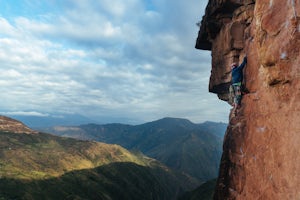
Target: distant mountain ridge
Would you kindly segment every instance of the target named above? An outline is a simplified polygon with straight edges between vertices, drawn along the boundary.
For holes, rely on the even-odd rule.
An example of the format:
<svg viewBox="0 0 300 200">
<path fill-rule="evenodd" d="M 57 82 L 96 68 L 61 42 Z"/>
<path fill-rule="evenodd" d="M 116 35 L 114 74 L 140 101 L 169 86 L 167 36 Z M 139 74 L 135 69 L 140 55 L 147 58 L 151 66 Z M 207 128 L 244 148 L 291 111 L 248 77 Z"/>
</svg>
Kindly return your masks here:
<svg viewBox="0 0 300 200">
<path fill-rule="evenodd" d="M 43 115 L 32 115 L 28 114 L 26 115 L 10 114 L 9 117 L 16 119 L 23 122 L 25 124 L 31 128 L 35 129 L 36 128 L 43 127 L 47 127 L 60 125 L 63 126 L 71 126 L 90 123 L 95 123 L 97 122 L 93 120 L 78 114 L 57 114 L 53 113 L 55 114 Z"/>
<path fill-rule="evenodd" d="M 94 140 L 112 144 L 118 144 L 127 149 L 140 151 L 146 155 L 154 158 L 165 164 L 173 169 L 183 172 L 191 176 L 196 178 L 201 182 L 203 182 L 216 177 L 218 172 L 219 162 L 221 157 L 222 145 L 222 141 L 227 125 L 223 123 L 206 122 L 202 124 L 195 124 L 186 119 L 174 118 L 164 118 L 159 120 L 139 125 L 109 124 L 102 125 L 92 124 L 70 127 L 55 127 L 42 130 L 44 131 L 62 136 L 72 137 L 89 140 Z"/>
</svg>

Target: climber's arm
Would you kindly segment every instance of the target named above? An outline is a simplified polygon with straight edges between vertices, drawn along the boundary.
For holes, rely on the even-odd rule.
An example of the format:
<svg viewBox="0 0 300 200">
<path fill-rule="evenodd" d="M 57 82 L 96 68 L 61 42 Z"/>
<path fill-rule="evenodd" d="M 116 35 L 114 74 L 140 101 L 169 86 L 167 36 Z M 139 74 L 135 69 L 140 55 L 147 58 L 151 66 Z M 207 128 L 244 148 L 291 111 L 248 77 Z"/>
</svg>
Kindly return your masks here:
<svg viewBox="0 0 300 200">
<path fill-rule="evenodd" d="M 246 64 L 247 62 L 247 57 L 245 56 L 243 60 L 243 61 L 240 66 L 237 67 L 241 70 L 242 70 Z"/>
</svg>

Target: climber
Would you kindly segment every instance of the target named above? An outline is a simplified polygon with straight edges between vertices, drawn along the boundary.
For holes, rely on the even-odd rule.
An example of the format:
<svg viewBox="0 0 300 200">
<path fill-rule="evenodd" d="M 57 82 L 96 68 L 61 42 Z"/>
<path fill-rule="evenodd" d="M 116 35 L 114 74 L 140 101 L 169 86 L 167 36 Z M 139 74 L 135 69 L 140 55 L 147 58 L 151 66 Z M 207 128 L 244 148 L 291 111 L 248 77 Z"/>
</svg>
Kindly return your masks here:
<svg viewBox="0 0 300 200">
<path fill-rule="evenodd" d="M 234 93 L 234 100 L 233 105 L 234 113 L 240 107 L 242 95 L 242 89 L 243 73 L 243 69 L 247 62 L 247 57 L 245 56 L 243 61 L 239 67 L 237 63 L 232 63 L 231 66 L 232 84 L 233 89 Z"/>
</svg>

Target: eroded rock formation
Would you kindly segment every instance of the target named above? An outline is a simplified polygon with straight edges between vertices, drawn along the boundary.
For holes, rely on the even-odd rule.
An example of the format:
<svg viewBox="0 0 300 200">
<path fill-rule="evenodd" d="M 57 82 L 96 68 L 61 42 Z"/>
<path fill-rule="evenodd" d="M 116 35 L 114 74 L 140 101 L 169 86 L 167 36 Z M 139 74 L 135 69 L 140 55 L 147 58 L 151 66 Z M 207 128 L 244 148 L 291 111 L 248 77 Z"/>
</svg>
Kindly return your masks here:
<svg viewBox="0 0 300 200">
<path fill-rule="evenodd" d="M 206 13 L 202 20 L 196 46 L 199 49 L 212 51 L 212 72 L 209 87 L 210 92 L 217 93 L 220 99 L 228 101 L 228 88 L 231 80 L 230 63 L 242 60 L 245 54 L 248 58 L 248 63 L 244 70 L 244 83 L 249 92 L 243 96 L 241 108 L 236 115 L 230 115 L 230 122 L 224 139 L 223 152 L 220 168 L 220 172 L 214 198 L 222 200 L 227 199 L 253 200 L 258 199 L 264 200 L 285 199 L 300 199 L 300 82 L 300 0 L 273 0 L 269 1 L 259 0 L 210 0 L 206 9 Z"/>
<path fill-rule="evenodd" d="M 12 119 L 8 117 L 2 116 L 0 116 L 0 131 L 9 132 L 17 133 L 21 133 L 32 134 L 37 133 L 37 132 L 29 128 L 19 121 Z"/>
</svg>

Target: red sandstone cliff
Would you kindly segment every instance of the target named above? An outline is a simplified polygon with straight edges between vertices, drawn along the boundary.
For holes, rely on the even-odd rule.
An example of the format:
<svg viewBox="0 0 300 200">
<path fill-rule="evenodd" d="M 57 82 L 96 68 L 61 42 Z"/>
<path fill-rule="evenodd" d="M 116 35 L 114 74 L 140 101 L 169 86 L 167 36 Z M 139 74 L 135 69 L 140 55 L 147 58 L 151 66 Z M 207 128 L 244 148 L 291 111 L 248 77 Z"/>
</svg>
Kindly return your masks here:
<svg viewBox="0 0 300 200">
<path fill-rule="evenodd" d="M 210 0 L 206 9 L 206 13 L 202 20 L 197 42 L 195 48 L 212 51 L 212 72 L 209 87 L 210 91 L 218 94 L 220 99 L 228 101 L 228 88 L 230 84 L 230 63 L 242 60 L 246 53 L 248 57 L 248 63 L 244 70 L 245 84 L 250 93 L 243 96 L 241 108 L 236 116 L 231 115 L 229 125 L 224 139 L 223 152 L 220 168 L 220 172 L 214 198 L 218 199 L 261 200 L 300 200 L 300 194 L 300 0 L 243 0 Z"/>
</svg>

